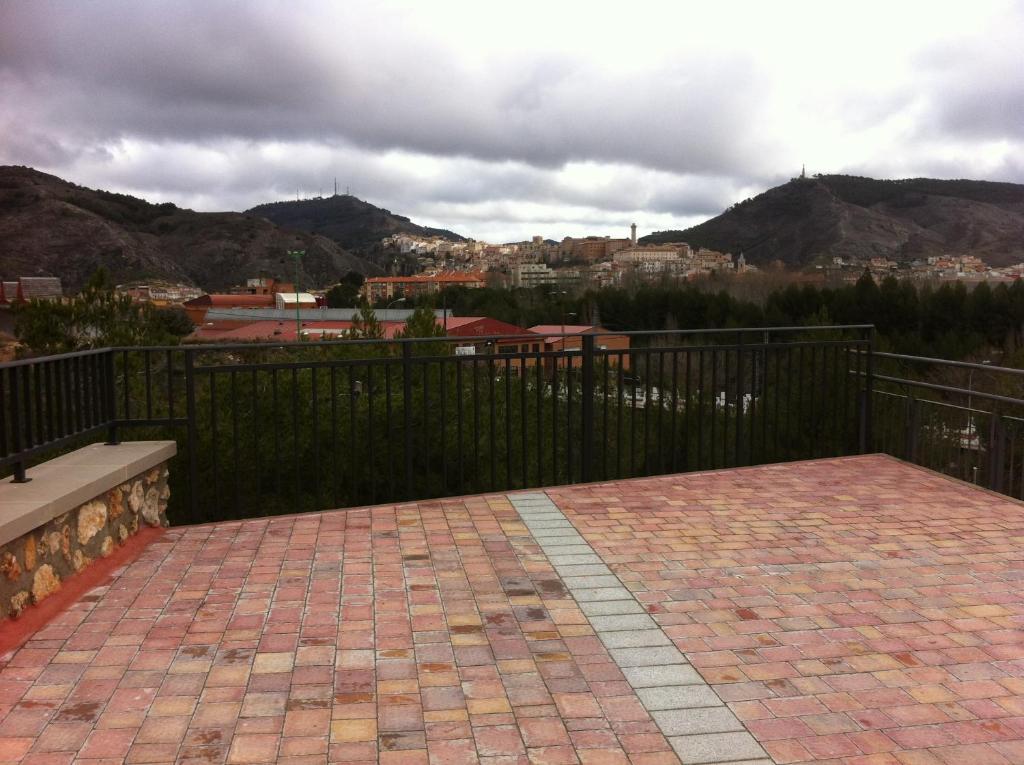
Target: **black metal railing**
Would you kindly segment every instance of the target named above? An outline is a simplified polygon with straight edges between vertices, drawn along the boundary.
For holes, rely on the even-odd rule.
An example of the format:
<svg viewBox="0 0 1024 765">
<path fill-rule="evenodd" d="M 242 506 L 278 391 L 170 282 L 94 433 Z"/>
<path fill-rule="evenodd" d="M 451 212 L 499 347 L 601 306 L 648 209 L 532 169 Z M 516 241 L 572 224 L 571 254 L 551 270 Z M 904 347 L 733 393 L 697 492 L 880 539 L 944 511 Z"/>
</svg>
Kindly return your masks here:
<svg viewBox="0 0 1024 765">
<path fill-rule="evenodd" d="M 0 365 L 0 468 L 23 480 L 26 466 L 102 433 L 112 444 L 129 431 L 133 438 L 174 438 L 179 443 L 170 514 L 176 524 L 329 508 L 860 453 L 874 443 L 872 407 L 878 405 L 879 393 L 872 394 L 872 327 L 866 326 L 617 333 L 512 337 L 382 340 L 105 349 Z"/>
<path fill-rule="evenodd" d="M 872 385 L 875 412 L 872 448 L 1002 493 L 1024 500 L 1024 370 L 979 363 L 953 361 L 889 353 L 875 352 Z"/>
</svg>

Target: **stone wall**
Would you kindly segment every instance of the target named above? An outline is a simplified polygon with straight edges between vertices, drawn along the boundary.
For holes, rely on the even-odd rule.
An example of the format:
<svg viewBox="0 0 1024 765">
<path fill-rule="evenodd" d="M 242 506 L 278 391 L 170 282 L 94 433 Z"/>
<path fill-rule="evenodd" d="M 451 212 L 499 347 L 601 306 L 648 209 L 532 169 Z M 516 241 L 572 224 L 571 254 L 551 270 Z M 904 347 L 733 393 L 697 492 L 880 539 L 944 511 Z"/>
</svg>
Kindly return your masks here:
<svg viewBox="0 0 1024 765">
<path fill-rule="evenodd" d="M 61 588 L 62 581 L 85 568 L 96 559 L 108 556 L 143 526 L 168 526 L 165 512 L 169 495 L 167 463 L 152 468 L 118 486 L 27 533 L 0 546 L 0 619 L 19 615 L 27 605 L 38 603 Z"/>
</svg>

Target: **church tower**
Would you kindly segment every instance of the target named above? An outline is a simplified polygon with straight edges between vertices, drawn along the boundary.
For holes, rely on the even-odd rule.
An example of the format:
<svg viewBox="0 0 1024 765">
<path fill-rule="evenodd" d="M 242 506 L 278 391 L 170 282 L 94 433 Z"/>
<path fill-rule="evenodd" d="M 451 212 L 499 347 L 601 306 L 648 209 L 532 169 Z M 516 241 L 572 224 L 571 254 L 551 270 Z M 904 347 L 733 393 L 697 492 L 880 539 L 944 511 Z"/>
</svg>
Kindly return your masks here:
<svg viewBox="0 0 1024 765">
<path fill-rule="evenodd" d="M 634 222 L 631 226 L 631 244 L 635 247 L 637 243 L 636 230 L 637 226 Z"/>
</svg>

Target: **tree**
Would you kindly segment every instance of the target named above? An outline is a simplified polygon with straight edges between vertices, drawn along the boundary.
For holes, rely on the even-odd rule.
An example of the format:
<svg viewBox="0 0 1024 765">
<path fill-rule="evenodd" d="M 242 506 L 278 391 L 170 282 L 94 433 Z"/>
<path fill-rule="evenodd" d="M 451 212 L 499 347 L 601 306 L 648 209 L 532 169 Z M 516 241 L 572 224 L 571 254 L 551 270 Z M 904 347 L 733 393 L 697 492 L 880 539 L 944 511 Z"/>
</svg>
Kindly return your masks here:
<svg viewBox="0 0 1024 765">
<path fill-rule="evenodd" d="M 340 282 L 331 288 L 326 294 L 327 305 L 331 308 L 345 308 L 359 305 L 359 293 L 365 279 L 362 274 L 352 271 L 345 275 Z"/>
<path fill-rule="evenodd" d="M 16 308 L 16 334 L 22 345 L 21 355 L 40 355 L 62 353 L 91 348 L 118 346 L 176 344 L 193 329 L 184 312 L 158 309 L 149 304 L 134 302 L 129 296 L 116 294 L 105 270 L 99 268 L 77 296 L 62 302 L 31 301 Z"/>
<path fill-rule="evenodd" d="M 365 299 L 360 304 L 359 311 L 354 318 L 351 329 L 349 331 L 349 337 L 353 339 L 384 339 L 384 330 L 373 309 Z"/>
<path fill-rule="evenodd" d="M 401 338 L 421 338 L 440 337 L 444 336 L 444 328 L 440 326 L 434 313 L 431 309 L 422 306 L 415 309 L 406 320 L 406 326 L 396 335 Z"/>
</svg>

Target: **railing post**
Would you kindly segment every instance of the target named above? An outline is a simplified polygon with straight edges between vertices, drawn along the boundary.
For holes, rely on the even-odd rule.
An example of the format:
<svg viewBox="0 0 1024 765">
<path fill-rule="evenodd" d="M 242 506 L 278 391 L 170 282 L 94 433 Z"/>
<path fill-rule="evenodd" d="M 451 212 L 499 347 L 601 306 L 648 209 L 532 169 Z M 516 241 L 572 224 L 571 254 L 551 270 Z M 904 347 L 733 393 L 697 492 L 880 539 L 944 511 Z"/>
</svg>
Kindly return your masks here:
<svg viewBox="0 0 1024 765">
<path fill-rule="evenodd" d="M 108 435 L 106 445 L 119 445 L 116 412 L 115 369 L 114 350 L 107 350 L 105 357 L 105 404 Z M 128 384 L 126 369 L 125 385 Z"/>
<path fill-rule="evenodd" d="M 412 343 L 408 340 L 402 340 L 403 402 L 404 457 L 404 467 L 407 499 L 413 499 L 413 453 L 412 420 L 413 395 L 412 390 Z"/>
<path fill-rule="evenodd" d="M 908 395 L 907 402 L 906 426 L 905 439 L 905 457 L 908 462 L 916 463 L 919 419 L 919 409 L 917 399 L 912 395 Z"/>
<path fill-rule="evenodd" d="M 13 453 L 19 453 L 23 447 L 23 436 L 21 420 L 21 396 L 19 378 L 20 367 L 12 367 L 10 377 L 11 388 L 10 397 L 11 406 L 9 410 L 11 426 L 11 440 Z M 13 463 L 13 483 L 28 483 L 31 479 L 26 476 L 24 460 L 19 460 Z"/>
<path fill-rule="evenodd" d="M 194 353 L 192 349 L 184 349 L 186 401 L 187 439 L 189 474 L 190 513 L 193 521 L 197 521 L 199 517 L 198 506 L 198 485 L 199 481 L 198 458 L 198 438 L 194 364 Z"/>
<path fill-rule="evenodd" d="M 593 334 L 584 334 L 582 338 L 581 401 L 582 434 L 581 453 L 581 482 L 588 482 L 592 480 L 594 429 L 594 350 L 595 342 Z"/>
<path fill-rule="evenodd" d="M 988 450 L 989 458 L 989 489 L 1001 493 L 1002 491 L 1004 469 L 1002 449 L 1003 432 L 1002 419 L 998 412 L 993 408 L 990 418 L 989 446 Z"/>
<path fill-rule="evenodd" d="M 866 353 L 865 376 L 864 387 L 861 392 L 859 433 L 860 437 L 860 454 L 866 454 L 873 450 L 873 399 L 874 365 L 873 355 L 874 343 L 874 326 L 868 330 L 868 341 Z"/>
</svg>

